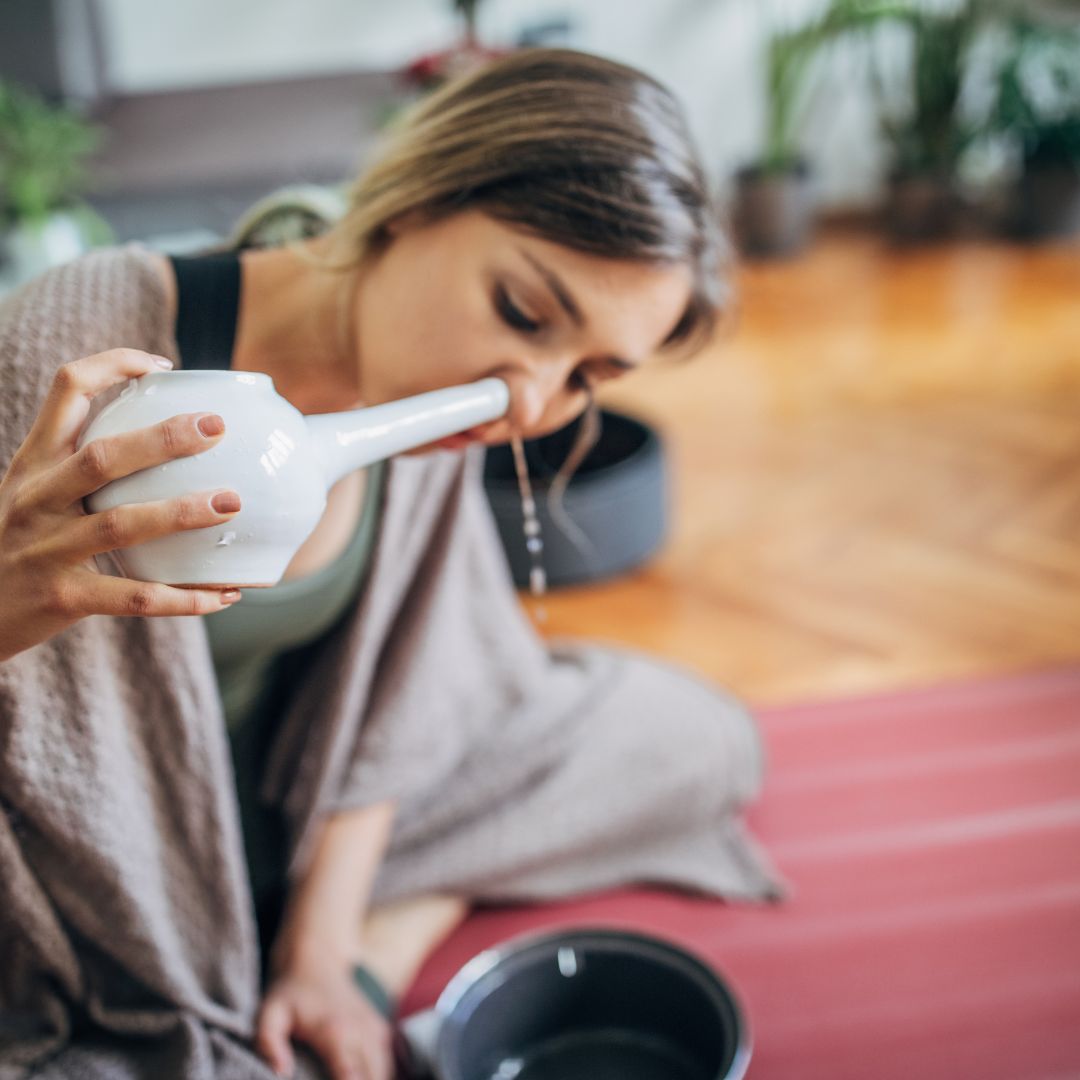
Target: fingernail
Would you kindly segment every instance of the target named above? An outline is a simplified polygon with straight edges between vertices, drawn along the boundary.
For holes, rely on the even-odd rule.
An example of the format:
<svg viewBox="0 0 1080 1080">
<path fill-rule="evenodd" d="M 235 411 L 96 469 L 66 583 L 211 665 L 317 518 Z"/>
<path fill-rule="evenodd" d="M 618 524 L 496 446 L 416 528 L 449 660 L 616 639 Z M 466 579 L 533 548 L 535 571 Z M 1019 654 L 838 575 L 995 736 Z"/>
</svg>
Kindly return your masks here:
<svg viewBox="0 0 1080 1080">
<path fill-rule="evenodd" d="M 198 422 L 198 427 L 201 433 L 207 437 L 212 437 L 220 434 L 226 429 L 222 417 L 216 414 L 208 414 L 201 417 Z"/>
<path fill-rule="evenodd" d="M 241 592 L 237 589 L 231 589 L 227 590 L 223 590 L 220 595 L 221 601 L 224 603 L 232 603 L 238 601 L 241 597 Z"/>
<path fill-rule="evenodd" d="M 224 514 L 229 513 L 234 513 L 240 510 L 241 506 L 240 496 L 235 492 L 229 491 L 216 493 L 211 499 L 211 506 L 216 512 Z"/>
<path fill-rule="evenodd" d="M 154 360 L 157 365 L 164 369 L 169 369 L 173 368 L 173 361 L 164 357 L 155 357 Z"/>
</svg>

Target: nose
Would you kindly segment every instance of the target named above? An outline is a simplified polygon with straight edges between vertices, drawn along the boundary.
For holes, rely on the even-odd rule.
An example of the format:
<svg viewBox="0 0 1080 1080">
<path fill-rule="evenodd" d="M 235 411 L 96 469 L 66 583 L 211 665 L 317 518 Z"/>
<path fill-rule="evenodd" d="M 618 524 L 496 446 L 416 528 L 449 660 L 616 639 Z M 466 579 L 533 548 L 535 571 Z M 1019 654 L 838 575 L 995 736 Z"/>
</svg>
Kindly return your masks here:
<svg viewBox="0 0 1080 1080">
<path fill-rule="evenodd" d="M 505 417 L 516 431 L 526 432 L 534 428 L 540 423 L 547 407 L 547 400 L 541 389 L 531 380 L 526 378 L 510 384 L 510 407 Z"/>
<path fill-rule="evenodd" d="M 568 393 L 569 382 L 575 366 L 572 362 L 550 363 L 502 375 L 510 390 L 510 405 L 506 418 L 515 430 L 527 432 L 537 427 L 559 397 Z"/>
</svg>

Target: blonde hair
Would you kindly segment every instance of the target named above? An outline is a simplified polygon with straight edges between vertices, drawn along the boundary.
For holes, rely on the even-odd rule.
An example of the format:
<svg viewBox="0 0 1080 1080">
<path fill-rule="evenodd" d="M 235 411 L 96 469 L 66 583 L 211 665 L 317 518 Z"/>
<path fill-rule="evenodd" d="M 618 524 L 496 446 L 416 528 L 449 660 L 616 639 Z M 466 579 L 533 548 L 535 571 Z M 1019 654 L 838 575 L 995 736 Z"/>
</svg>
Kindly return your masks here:
<svg viewBox="0 0 1080 1080">
<path fill-rule="evenodd" d="M 702 168 L 678 103 L 661 84 L 633 68 L 566 48 L 521 50 L 447 84 L 405 113 L 377 159 L 351 187 L 346 211 L 332 230 L 327 264 L 352 271 L 388 243 L 390 223 L 410 215 L 428 223 L 466 209 L 480 209 L 497 219 L 569 248 L 613 258 L 689 265 L 695 282 L 692 300 L 670 340 L 682 342 L 707 338 L 728 298 L 721 271 L 729 252 Z"/>
</svg>

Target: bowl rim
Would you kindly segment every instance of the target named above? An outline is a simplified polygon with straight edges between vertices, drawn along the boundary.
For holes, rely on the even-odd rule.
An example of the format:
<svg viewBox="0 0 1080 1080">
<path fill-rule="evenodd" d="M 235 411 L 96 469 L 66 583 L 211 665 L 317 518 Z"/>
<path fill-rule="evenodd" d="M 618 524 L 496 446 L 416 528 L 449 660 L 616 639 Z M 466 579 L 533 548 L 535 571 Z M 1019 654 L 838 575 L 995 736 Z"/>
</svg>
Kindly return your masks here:
<svg viewBox="0 0 1080 1080">
<path fill-rule="evenodd" d="M 530 951 L 550 945 L 563 947 L 600 941 L 613 946 L 628 946 L 627 951 L 640 953 L 642 948 L 667 955 L 686 968 L 713 994 L 721 998 L 731 1011 L 735 1029 L 735 1046 L 731 1062 L 721 1080 L 742 1080 L 749 1065 L 753 1047 L 752 1031 L 742 999 L 725 975 L 693 950 L 667 936 L 649 932 L 605 925 L 585 925 L 529 931 L 493 945 L 468 960 L 450 979 L 432 1009 L 439 1018 L 440 1028 L 437 1039 L 437 1056 L 441 1057 L 454 1033 L 448 1022 L 472 989 L 501 964 Z"/>
<path fill-rule="evenodd" d="M 567 493 L 579 486 L 607 479 L 611 474 L 627 469 L 640 459 L 663 453 L 664 440 L 657 428 L 638 416 L 611 409 L 601 408 L 602 425 L 600 440 L 603 440 L 607 417 L 619 422 L 624 422 L 644 434 L 644 441 L 629 454 L 616 460 L 585 472 L 579 469 L 571 478 L 567 486 Z M 517 476 L 510 475 L 505 479 L 488 477 L 485 472 L 483 482 L 486 489 L 500 494 L 506 491 L 518 492 Z M 530 471 L 530 478 L 534 487 L 543 490 L 550 486 L 550 480 L 534 476 Z M 505 450 L 510 444 L 499 444 L 487 450 Z M 540 440 L 527 440 L 534 443 Z"/>
</svg>

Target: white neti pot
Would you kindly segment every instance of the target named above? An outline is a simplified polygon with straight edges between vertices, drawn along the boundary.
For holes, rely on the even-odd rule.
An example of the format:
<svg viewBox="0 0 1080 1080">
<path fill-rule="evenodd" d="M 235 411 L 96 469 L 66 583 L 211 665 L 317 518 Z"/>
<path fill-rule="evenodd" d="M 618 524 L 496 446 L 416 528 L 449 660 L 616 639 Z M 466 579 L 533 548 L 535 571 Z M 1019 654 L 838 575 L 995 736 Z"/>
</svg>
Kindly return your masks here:
<svg viewBox="0 0 1080 1080">
<path fill-rule="evenodd" d="M 130 578 L 189 586 L 270 586 L 279 582 L 290 560 L 321 519 L 329 489 L 346 473 L 503 416 L 509 405 L 508 387 L 502 380 L 491 378 L 364 409 L 306 416 L 276 392 L 271 377 L 262 373 L 200 370 L 151 373 L 129 381 L 120 393 L 90 417 L 76 444 L 148 427 L 179 413 L 209 411 L 222 415 L 227 430 L 216 446 L 196 455 L 178 458 L 113 481 L 86 498 L 87 511 L 97 513 L 119 505 L 167 499 L 198 491 L 229 488 L 240 493 L 242 509 L 221 526 L 179 532 L 112 553 L 121 571 Z"/>
</svg>

